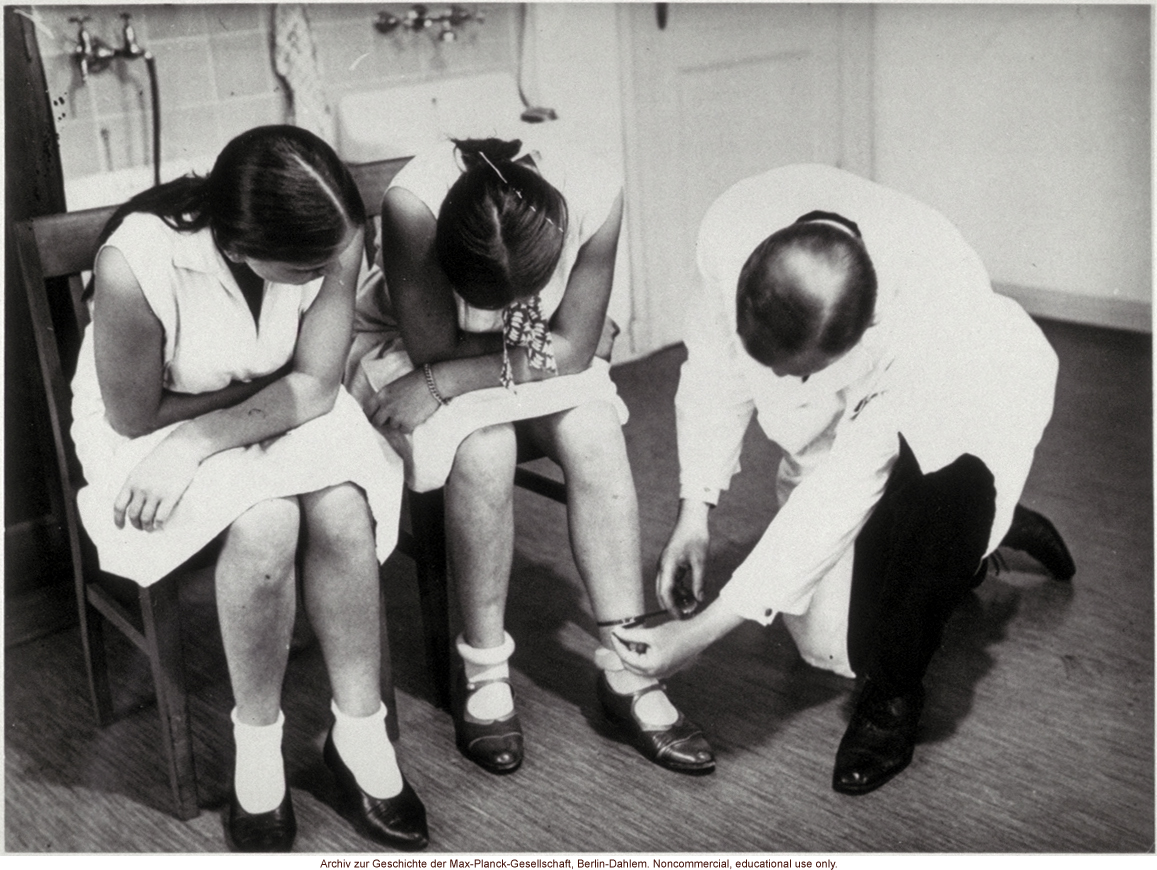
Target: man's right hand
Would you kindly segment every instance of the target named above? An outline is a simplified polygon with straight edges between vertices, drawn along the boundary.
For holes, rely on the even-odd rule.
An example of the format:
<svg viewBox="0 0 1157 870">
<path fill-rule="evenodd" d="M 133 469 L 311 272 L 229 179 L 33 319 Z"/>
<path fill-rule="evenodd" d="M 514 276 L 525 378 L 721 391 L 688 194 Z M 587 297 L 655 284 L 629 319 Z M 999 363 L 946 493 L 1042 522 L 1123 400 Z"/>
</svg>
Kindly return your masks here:
<svg viewBox="0 0 1157 870">
<path fill-rule="evenodd" d="M 656 592 L 659 604 L 676 618 L 684 618 L 694 612 L 702 600 L 704 578 L 709 542 L 708 517 L 711 505 L 700 502 L 682 501 L 680 507 L 680 513 L 668 542 L 660 556 L 656 584 Z"/>
</svg>

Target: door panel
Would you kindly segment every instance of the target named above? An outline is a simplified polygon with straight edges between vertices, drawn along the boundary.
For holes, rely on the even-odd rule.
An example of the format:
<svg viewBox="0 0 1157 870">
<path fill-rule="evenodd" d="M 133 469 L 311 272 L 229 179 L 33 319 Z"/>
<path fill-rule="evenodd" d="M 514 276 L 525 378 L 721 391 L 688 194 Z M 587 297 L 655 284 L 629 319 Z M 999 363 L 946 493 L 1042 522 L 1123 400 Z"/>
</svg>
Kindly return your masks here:
<svg viewBox="0 0 1157 870">
<path fill-rule="evenodd" d="M 634 294 L 632 344 L 641 353 L 681 340 L 683 300 L 695 281 L 694 246 L 699 221 L 712 201 L 735 181 L 775 166 L 798 162 L 823 162 L 870 173 L 869 83 L 870 9 L 855 6 L 755 4 L 669 4 L 667 28 L 659 30 L 652 4 L 625 4 L 619 9 L 623 45 L 627 196 L 630 212 Z"/>
</svg>

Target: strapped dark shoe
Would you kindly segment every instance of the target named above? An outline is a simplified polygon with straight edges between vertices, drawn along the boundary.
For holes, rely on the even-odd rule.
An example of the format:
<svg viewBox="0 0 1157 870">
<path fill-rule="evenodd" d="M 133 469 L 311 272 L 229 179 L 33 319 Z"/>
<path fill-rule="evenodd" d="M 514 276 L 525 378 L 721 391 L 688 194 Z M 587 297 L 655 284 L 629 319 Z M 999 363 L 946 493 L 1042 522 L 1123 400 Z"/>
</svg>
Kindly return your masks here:
<svg viewBox="0 0 1157 870">
<path fill-rule="evenodd" d="M 508 716 L 491 720 L 478 719 L 467 712 L 467 703 L 471 695 L 483 687 L 493 683 L 506 683 L 509 687 L 509 679 L 504 677 L 467 683 L 464 672 L 458 671 L 458 689 L 453 707 L 453 715 L 457 747 L 465 757 L 492 773 L 500 775 L 515 772 L 521 765 L 524 757 L 523 736 L 517 713 L 513 710 Z"/>
<path fill-rule="evenodd" d="M 1036 559 L 1057 580 L 1068 581 L 1074 576 L 1076 569 L 1074 561 L 1061 535 L 1052 523 L 1043 515 L 1019 504 L 1015 507 L 1011 526 L 1001 542 L 1001 546 L 1024 552 Z"/>
<path fill-rule="evenodd" d="M 357 783 L 355 776 L 340 757 L 333 740 L 333 730 L 331 726 L 323 751 L 323 759 L 333 774 L 337 783 L 340 800 L 339 812 L 363 835 L 379 843 L 408 851 L 423 850 L 429 842 L 425 807 L 404 776 L 402 792 L 390 798 L 376 798 L 363 791 Z"/>
<path fill-rule="evenodd" d="M 270 852 L 291 852 L 296 833 L 296 821 L 288 786 L 280 806 L 271 811 L 260 813 L 249 813 L 240 805 L 235 790 L 231 789 L 225 827 L 227 844 L 231 851 L 246 853 Z"/>
<path fill-rule="evenodd" d="M 671 771 L 693 775 L 711 774 L 715 768 L 714 754 L 702 730 L 680 713 L 676 723 L 653 730 L 646 728 L 634 713 L 635 704 L 642 696 L 654 691 L 665 692 L 665 685 L 657 682 L 630 694 L 620 694 L 612 690 L 604 671 L 599 677 L 596 686 L 596 694 L 607 718 L 626 732 L 635 746 L 649 760 Z"/>
<path fill-rule="evenodd" d="M 924 694 L 922 687 L 901 695 L 889 697 L 869 680 L 864 686 L 836 755 L 832 786 L 835 791 L 851 795 L 865 794 L 883 785 L 908 766 L 913 756 L 920 716 L 923 708 Z"/>
</svg>

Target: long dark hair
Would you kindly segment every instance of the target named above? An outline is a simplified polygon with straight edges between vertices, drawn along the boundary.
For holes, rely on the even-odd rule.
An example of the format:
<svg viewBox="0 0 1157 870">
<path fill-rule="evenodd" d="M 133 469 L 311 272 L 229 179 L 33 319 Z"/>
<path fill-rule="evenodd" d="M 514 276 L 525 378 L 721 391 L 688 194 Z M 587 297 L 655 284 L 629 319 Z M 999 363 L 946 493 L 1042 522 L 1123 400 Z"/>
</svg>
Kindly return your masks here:
<svg viewBox="0 0 1157 870">
<path fill-rule="evenodd" d="M 350 227 L 362 225 L 367 217 L 361 196 L 346 166 L 322 139 L 303 129 L 285 124 L 253 128 L 232 139 L 220 153 L 208 177 L 186 176 L 140 193 L 119 207 L 107 223 L 100 237 L 102 244 L 129 214 L 140 212 L 156 215 L 177 231 L 194 232 L 210 227 L 219 249 L 255 259 L 300 264 L 321 262 L 336 254 Z"/>
<path fill-rule="evenodd" d="M 516 161 L 521 141 L 486 140 L 453 140 L 466 168 L 447 193 L 437 218 L 435 245 L 437 260 L 461 297 L 476 308 L 497 309 L 542 290 L 553 274 L 560 257 L 567 224 L 567 207 L 563 195 L 534 170 Z"/>
</svg>

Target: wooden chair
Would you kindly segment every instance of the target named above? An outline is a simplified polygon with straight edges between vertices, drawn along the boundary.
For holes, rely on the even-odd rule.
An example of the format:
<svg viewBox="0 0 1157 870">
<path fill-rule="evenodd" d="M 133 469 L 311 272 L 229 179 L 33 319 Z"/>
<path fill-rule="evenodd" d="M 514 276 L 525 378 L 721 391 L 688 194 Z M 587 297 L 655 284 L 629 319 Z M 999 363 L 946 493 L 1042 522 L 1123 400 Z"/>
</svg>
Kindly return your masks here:
<svg viewBox="0 0 1157 870">
<path fill-rule="evenodd" d="M 83 300 L 82 273 L 92 269 L 98 235 L 112 212 L 112 207 L 38 217 L 14 226 L 18 268 L 28 298 L 41 377 L 46 394 L 55 456 L 55 485 L 49 487 L 54 515 L 60 520 L 67 534 L 89 692 L 99 726 L 112 721 L 113 709 L 103 635 L 105 619 L 147 655 L 150 664 L 161 725 L 161 747 L 168 774 L 174 814 L 184 820 L 199 814 L 182 655 L 178 597 L 180 570 L 147 587 L 100 572 L 93 547 L 80 525 L 75 496 L 82 478 L 69 435 L 71 394 L 68 383 L 74 369 L 88 313 Z"/>
</svg>

